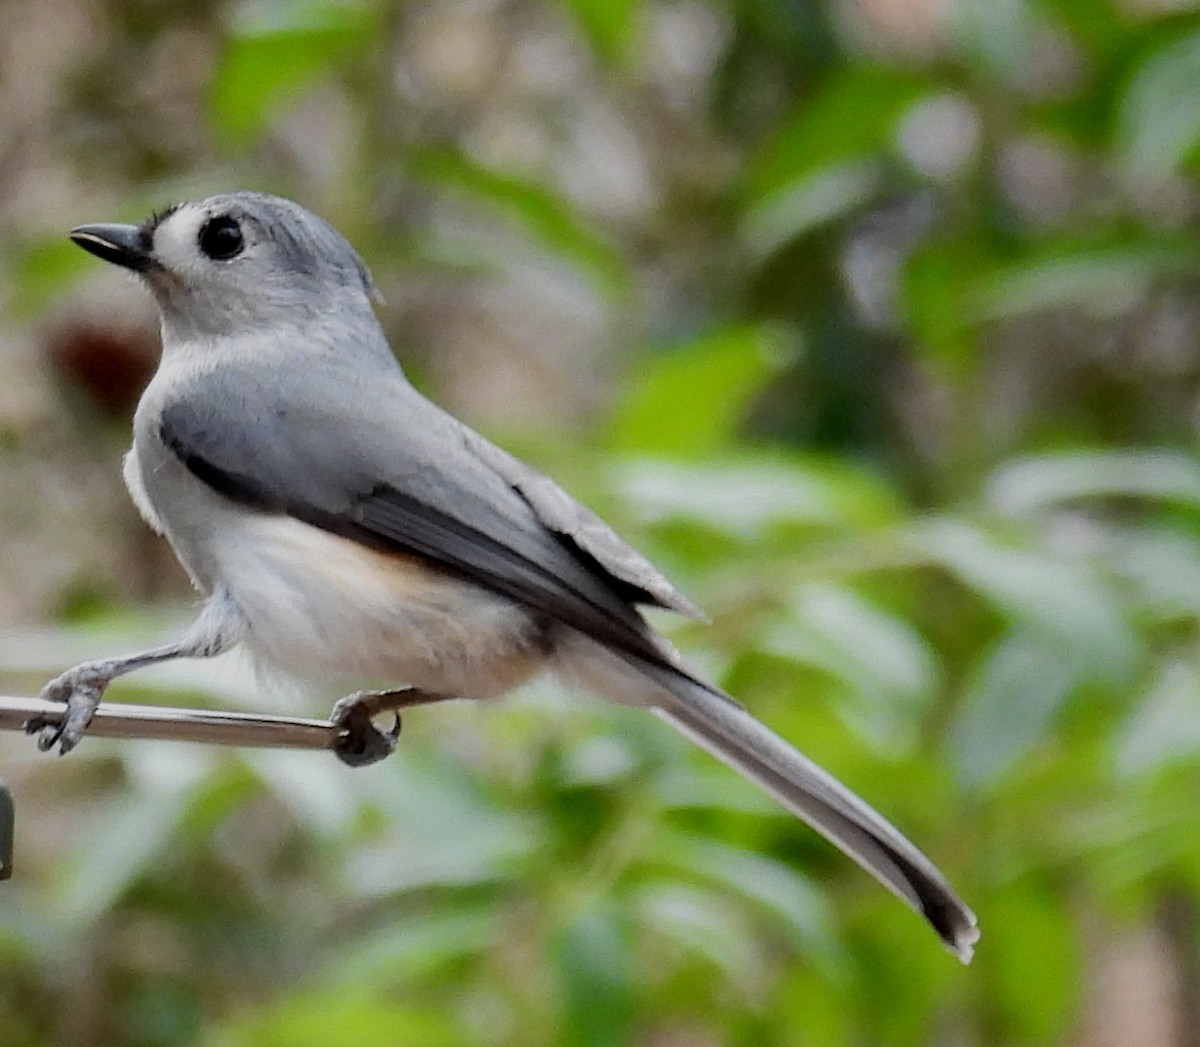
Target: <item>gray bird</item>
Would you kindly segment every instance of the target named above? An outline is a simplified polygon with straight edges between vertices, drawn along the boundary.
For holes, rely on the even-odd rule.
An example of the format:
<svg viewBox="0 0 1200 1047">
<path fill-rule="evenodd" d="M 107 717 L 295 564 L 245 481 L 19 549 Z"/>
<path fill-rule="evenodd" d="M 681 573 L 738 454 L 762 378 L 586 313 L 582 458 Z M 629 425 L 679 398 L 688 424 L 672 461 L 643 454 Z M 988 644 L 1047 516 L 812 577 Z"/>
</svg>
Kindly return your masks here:
<svg viewBox="0 0 1200 1047">
<path fill-rule="evenodd" d="M 240 191 L 170 208 L 139 225 L 97 224 L 74 228 L 71 239 L 98 257 L 138 273 L 158 301 L 162 318 L 162 360 L 135 413 L 133 447 L 125 459 L 124 479 L 142 516 L 170 545 L 206 601 L 180 641 L 133 655 L 81 664 L 48 683 L 41 697 L 68 703 L 62 722 L 31 724 L 43 749 L 69 750 L 79 742 L 109 682 L 132 670 L 171 659 L 209 657 L 244 643 L 260 665 L 306 681 L 397 681 L 398 690 L 355 692 L 335 703 L 340 755 L 349 763 L 368 763 L 392 751 L 398 729 L 382 732 L 371 721 L 380 713 L 453 697 L 487 699 L 507 692 L 547 668 L 614 701 L 647 708 L 752 781 L 821 833 L 925 918 L 965 963 L 978 937 L 976 919 L 933 864 L 881 815 L 688 667 L 636 609 L 647 604 L 695 617 L 700 613 L 658 570 L 553 482 L 489 442 L 424 398 L 407 382 L 373 314 L 371 275 L 349 243 L 327 223 L 289 200 Z"/>
</svg>

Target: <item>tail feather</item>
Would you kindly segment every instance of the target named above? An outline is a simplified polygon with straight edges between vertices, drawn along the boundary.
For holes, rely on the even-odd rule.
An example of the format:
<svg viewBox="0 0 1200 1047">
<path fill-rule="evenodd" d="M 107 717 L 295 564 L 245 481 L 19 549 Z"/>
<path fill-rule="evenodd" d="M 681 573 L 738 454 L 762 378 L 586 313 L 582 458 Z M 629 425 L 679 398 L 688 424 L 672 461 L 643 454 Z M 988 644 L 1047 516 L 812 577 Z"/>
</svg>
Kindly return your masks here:
<svg viewBox="0 0 1200 1047">
<path fill-rule="evenodd" d="M 777 800 L 838 847 L 927 920 L 951 950 L 965 963 L 970 962 L 979 933 L 975 916 L 959 898 L 933 863 L 875 810 L 721 692 L 666 668 L 651 672 L 676 700 L 653 708 L 655 713 L 697 744 L 762 787 Z"/>
</svg>

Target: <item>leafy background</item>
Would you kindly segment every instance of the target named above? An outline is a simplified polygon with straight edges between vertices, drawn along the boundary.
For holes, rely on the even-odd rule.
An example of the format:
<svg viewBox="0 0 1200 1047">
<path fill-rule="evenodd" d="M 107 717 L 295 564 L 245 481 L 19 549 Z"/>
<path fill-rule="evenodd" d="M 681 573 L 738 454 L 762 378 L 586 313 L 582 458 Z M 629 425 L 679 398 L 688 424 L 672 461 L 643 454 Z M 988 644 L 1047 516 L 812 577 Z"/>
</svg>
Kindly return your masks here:
<svg viewBox="0 0 1200 1047">
<path fill-rule="evenodd" d="M 662 564 L 714 617 L 708 628 L 663 621 L 684 649 L 777 729 L 881 806 L 940 862 L 979 914 L 985 934 L 974 966 L 961 969 L 914 917 L 821 841 L 649 717 L 539 687 L 500 707 L 440 708 L 409 716 L 399 757 L 355 774 L 318 756 L 92 740 L 65 762 L 40 757 L 18 736 L 0 739 L 0 767 L 19 804 L 18 874 L 0 888 L 0 1039 L 6 1045 L 647 1045 L 1200 1045 L 1200 465 L 1194 451 L 1199 395 L 1200 17 L 1182 0 L 465 0 L 155 3 L 151 0 L 6 0 L 0 27 L 0 685 L 25 695 L 73 661 L 155 640 L 186 620 L 191 597 L 169 555 L 138 523 L 117 478 L 132 405 L 156 358 L 153 311 L 138 289 L 65 242 L 62 231 L 84 220 L 140 219 L 155 205 L 237 186 L 286 193 L 326 215 L 363 250 L 386 297 L 379 313 L 414 380 L 443 403 L 565 482 Z M 336 695 L 280 696 L 232 661 L 149 672 L 114 686 L 113 698 L 321 712 Z"/>
</svg>

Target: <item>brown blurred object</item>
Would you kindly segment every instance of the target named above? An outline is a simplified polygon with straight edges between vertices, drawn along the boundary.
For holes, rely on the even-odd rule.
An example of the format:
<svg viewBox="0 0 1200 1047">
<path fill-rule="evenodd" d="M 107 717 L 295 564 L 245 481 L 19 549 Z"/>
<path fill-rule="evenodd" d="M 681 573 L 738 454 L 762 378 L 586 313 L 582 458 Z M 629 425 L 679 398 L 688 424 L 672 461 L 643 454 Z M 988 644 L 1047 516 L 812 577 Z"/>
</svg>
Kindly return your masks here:
<svg viewBox="0 0 1200 1047">
<path fill-rule="evenodd" d="M 126 419 L 131 415 L 142 392 L 152 376 L 158 356 L 158 339 L 143 327 L 125 327 L 92 323 L 85 320 L 71 320 L 58 325 L 45 336 L 42 349 L 54 375 L 69 386 L 83 390 L 95 406 L 108 417 Z"/>
</svg>

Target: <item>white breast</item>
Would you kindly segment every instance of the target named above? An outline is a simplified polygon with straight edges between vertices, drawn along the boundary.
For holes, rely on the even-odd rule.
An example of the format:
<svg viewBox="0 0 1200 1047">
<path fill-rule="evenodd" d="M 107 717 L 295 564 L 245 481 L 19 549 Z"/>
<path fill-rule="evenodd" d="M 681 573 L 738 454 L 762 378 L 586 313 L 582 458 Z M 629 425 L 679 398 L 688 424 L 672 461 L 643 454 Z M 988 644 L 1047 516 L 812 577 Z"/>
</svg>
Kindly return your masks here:
<svg viewBox="0 0 1200 1047">
<path fill-rule="evenodd" d="M 132 447 L 123 460 L 123 478 L 132 500 L 142 517 L 155 533 L 161 535 L 165 534 L 165 527 L 155 510 L 146 491 L 136 450 Z"/>
</svg>

